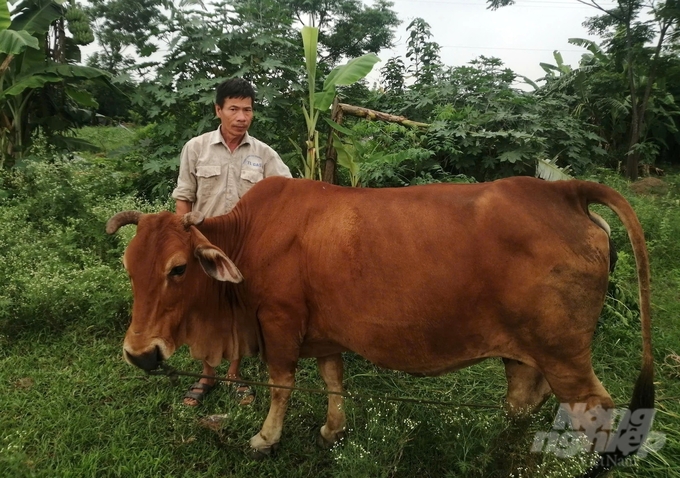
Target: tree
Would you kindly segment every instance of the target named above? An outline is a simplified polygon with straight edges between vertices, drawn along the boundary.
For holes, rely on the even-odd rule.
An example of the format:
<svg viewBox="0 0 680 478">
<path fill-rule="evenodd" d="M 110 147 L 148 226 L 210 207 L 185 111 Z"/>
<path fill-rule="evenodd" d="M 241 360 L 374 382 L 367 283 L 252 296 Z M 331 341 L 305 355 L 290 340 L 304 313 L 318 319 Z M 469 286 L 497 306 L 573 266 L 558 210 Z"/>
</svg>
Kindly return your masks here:
<svg viewBox="0 0 680 478">
<path fill-rule="evenodd" d="M 626 165 L 626 175 L 631 179 L 637 179 L 639 161 L 642 148 L 641 138 L 645 136 L 648 125 L 647 115 L 653 89 L 657 80 L 668 63 L 664 53 L 667 46 L 678 38 L 677 24 L 680 19 L 680 11 L 675 0 L 651 5 L 648 12 L 653 16 L 653 20 L 647 21 L 640 20 L 640 14 L 645 5 L 639 0 L 619 0 L 618 7 L 611 10 L 605 10 L 592 0 L 591 5 L 605 14 L 590 18 L 586 23 L 591 33 L 597 33 L 605 38 L 604 44 L 615 58 L 619 67 L 626 75 L 630 100 L 629 142 Z"/>
<path fill-rule="evenodd" d="M 439 54 L 440 47 L 438 43 L 430 41 L 431 36 L 430 25 L 421 18 L 415 18 L 408 26 L 409 38 L 407 44 L 407 48 L 406 57 L 412 60 L 412 64 L 408 71 L 414 79 L 417 87 L 433 84 L 437 75 L 442 69 L 442 65 Z"/>
<path fill-rule="evenodd" d="M 41 128 L 52 142 L 65 147 L 74 140 L 61 134 L 83 120 L 81 106 L 92 107 L 97 105 L 88 93 L 78 88 L 78 84 L 84 80 L 98 81 L 110 85 L 108 75 L 100 70 L 76 65 L 72 63 L 81 59 L 78 45 L 88 40 L 85 31 L 75 27 L 78 21 L 72 20 L 70 25 L 77 34 L 73 37 L 65 37 L 64 20 L 69 8 L 76 9 L 75 3 L 66 8 L 53 0 L 24 0 L 17 4 L 10 15 L 6 0 L 0 0 L 0 122 L 2 126 L 0 134 L 0 166 L 12 166 L 16 160 L 22 158 L 30 141 L 31 133 L 37 128 Z"/>
<path fill-rule="evenodd" d="M 406 57 L 410 62 L 407 66 L 400 58 L 391 58 L 381 70 L 381 82 L 385 93 L 374 108 L 376 109 L 408 117 L 415 120 L 427 121 L 427 116 L 434 106 L 431 100 L 431 96 L 428 92 L 439 80 L 444 69 L 439 56 L 440 47 L 437 43 L 430 40 L 431 36 L 430 25 L 421 18 L 415 18 L 407 27 L 408 37 Z M 405 88 L 407 79 L 413 80 L 413 87 Z"/>
<path fill-rule="evenodd" d="M 344 65 L 335 67 L 324 80 L 322 91 L 316 92 L 318 28 L 306 26 L 301 31 L 302 36 L 308 84 L 308 99 L 302 108 L 307 128 L 306 149 L 304 160 L 304 178 L 321 179 L 320 158 L 320 153 L 317 124 L 320 114 L 325 112 L 329 109 L 337 94 L 337 86 L 347 86 L 355 83 L 366 76 L 372 69 L 375 63 L 379 61 L 378 57 L 374 54 L 367 54 L 351 60 Z M 334 174 L 330 174 L 331 182 Z"/>
<path fill-rule="evenodd" d="M 367 6 L 360 0 L 285 0 L 281 2 L 291 12 L 292 18 L 303 24 L 319 29 L 320 62 L 327 64 L 331 68 L 338 64 L 343 59 L 355 58 L 368 53 L 378 54 L 381 49 L 391 45 L 394 35 L 393 29 L 397 27 L 400 23 L 395 12 L 391 8 L 393 4 L 385 0 L 376 0 L 372 6 Z"/>
<path fill-rule="evenodd" d="M 113 74 L 117 74 L 132 69 L 142 72 L 153 66 L 153 62 L 139 65 L 134 56 L 125 53 L 129 48 L 133 48 L 138 57 L 147 58 L 158 50 L 157 39 L 165 33 L 169 19 L 165 11 L 172 6 L 172 2 L 168 0 L 90 0 L 87 12 L 94 24 L 94 29 L 101 51 L 94 54 L 88 60 L 88 64 L 105 70 Z"/>
<path fill-rule="evenodd" d="M 211 2 L 200 8 L 187 1 L 177 7 L 171 5 L 162 36 L 153 41 L 165 41 L 168 52 L 152 74 L 153 81 L 144 81 L 132 97 L 133 106 L 147 121 L 157 124 L 150 138 L 146 171 L 159 176 L 159 183 L 174 178 L 179 150 L 188 139 L 216 127 L 213 104 L 215 86 L 225 79 L 236 76 L 244 77 L 255 84 L 257 93 L 256 116 L 252 128 L 253 134 L 275 148 L 294 168 L 305 169 L 297 154 L 291 151 L 290 143 L 303 144 L 306 136 L 305 120 L 299 107 L 305 94 L 306 77 L 299 29 L 295 23 L 297 18 L 314 13 L 317 24 L 323 25 L 319 31 L 320 62 L 317 89 L 321 89 L 321 79 L 349 55 L 362 55 L 389 46 L 392 36 L 392 14 L 388 2 L 379 2 L 373 7 L 366 7 L 358 0 L 319 2 L 267 0 L 221 0 Z"/>
<path fill-rule="evenodd" d="M 617 6 L 611 9 L 605 9 L 594 0 L 576 0 L 597 9 L 603 14 L 588 19 L 585 23 L 591 33 L 598 34 L 604 38 L 604 49 L 611 55 L 617 72 L 624 76 L 627 90 L 629 115 L 627 128 L 628 140 L 626 155 L 626 176 L 633 180 L 637 178 L 641 155 L 649 145 L 643 141 L 649 127 L 649 110 L 658 80 L 664 76 L 674 57 L 672 50 L 679 38 L 678 23 L 680 16 L 680 9 L 676 0 L 648 4 L 638 0 L 617 0 Z M 487 0 L 492 9 L 511 4 L 512 0 Z M 643 19 L 651 16 L 651 20 Z"/>
</svg>

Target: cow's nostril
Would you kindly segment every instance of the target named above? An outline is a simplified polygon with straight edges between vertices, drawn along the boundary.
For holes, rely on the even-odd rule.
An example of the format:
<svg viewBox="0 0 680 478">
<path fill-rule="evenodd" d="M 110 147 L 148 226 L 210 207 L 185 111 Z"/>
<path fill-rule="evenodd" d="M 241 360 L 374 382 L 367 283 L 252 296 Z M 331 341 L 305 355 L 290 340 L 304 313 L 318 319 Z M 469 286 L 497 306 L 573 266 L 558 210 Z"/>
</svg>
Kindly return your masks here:
<svg viewBox="0 0 680 478">
<path fill-rule="evenodd" d="M 157 368 L 163 360 L 159 346 L 155 346 L 152 350 L 139 355 L 134 355 L 126 351 L 125 352 L 127 358 L 132 364 L 148 372 Z"/>
</svg>

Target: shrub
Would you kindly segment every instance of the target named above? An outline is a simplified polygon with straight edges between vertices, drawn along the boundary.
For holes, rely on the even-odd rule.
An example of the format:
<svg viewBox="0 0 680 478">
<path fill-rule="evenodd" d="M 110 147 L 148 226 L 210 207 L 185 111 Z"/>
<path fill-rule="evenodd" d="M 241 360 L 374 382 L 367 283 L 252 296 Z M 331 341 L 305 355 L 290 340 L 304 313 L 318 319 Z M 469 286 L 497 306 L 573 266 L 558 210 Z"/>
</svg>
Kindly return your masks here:
<svg viewBox="0 0 680 478">
<path fill-rule="evenodd" d="M 119 324 L 126 319 L 130 299 L 128 283 L 119 261 L 127 238 L 133 231 L 113 236 L 106 235 L 104 228 L 106 220 L 115 212 L 126 209 L 157 210 L 163 206 L 145 204 L 131 196 L 119 196 L 115 193 L 120 186 L 109 168 L 82 160 L 71 161 L 55 156 L 50 163 L 36 159 L 25 164 L 22 169 L 3 173 L 0 177 L 0 188 L 8 193 L 0 201 L 0 245 L 3 259 L 0 263 L 0 332 L 14 335 L 36 329 L 54 331 L 62 329 L 75 321 L 100 326 Z"/>
</svg>

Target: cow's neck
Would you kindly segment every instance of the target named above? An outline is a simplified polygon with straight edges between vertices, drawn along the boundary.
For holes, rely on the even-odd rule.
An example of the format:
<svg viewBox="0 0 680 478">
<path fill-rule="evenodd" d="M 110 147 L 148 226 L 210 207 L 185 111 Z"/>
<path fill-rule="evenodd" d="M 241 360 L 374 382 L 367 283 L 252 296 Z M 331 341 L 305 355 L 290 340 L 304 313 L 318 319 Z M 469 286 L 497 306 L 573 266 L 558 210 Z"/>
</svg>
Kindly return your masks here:
<svg viewBox="0 0 680 478">
<path fill-rule="evenodd" d="M 208 218 L 204 222 L 199 228 L 210 242 L 221 249 L 231 260 L 237 263 L 241 250 L 242 244 L 240 239 L 245 225 L 240 219 L 240 215 L 235 211 L 226 215 Z"/>
<path fill-rule="evenodd" d="M 217 352 L 216 347 L 221 347 L 221 354 L 225 359 L 232 360 L 245 356 L 251 356 L 259 353 L 259 326 L 254 312 L 248 305 L 244 284 L 219 283 L 213 279 L 209 279 L 209 287 L 220 287 L 220 293 L 206 294 L 210 297 L 214 297 L 217 302 L 213 304 L 203 304 L 206 309 L 203 313 L 197 313 L 191 320 L 203 322 L 205 326 L 193 327 L 194 332 L 200 330 L 205 337 L 192 337 L 191 341 L 197 344 L 210 344 L 208 348 L 198 353 L 210 355 L 213 361 Z M 247 223 L 236 210 L 229 214 L 206 219 L 199 229 L 212 244 L 220 248 L 238 267 L 241 257 Z M 213 314 L 205 314 L 210 310 Z"/>
<path fill-rule="evenodd" d="M 185 325 L 183 343 L 188 344 L 191 350 L 191 354 L 194 358 L 208 362 L 211 366 L 216 367 L 223 358 L 232 361 L 245 356 L 253 356 L 258 353 L 260 340 L 259 327 L 255 318 L 248 315 L 248 310 L 237 297 L 239 286 L 229 283 L 223 283 L 210 279 L 202 287 L 217 289 L 205 294 L 213 301 L 203 301 L 200 306 L 194 309 Z"/>
</svg>

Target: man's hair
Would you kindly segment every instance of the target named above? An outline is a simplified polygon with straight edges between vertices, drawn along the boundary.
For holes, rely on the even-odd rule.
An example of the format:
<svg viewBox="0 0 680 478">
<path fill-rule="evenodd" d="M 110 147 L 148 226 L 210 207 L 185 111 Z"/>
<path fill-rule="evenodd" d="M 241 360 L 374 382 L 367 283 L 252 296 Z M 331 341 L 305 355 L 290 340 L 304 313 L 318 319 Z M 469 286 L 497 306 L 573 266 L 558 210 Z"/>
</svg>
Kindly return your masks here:
<svg viewBox="0 0 680 478">
<path fill-rule="evenodd" d="M 221 107 L 223 106 L 225 99 L 232 98 L 251 98 L 254 106 L 255 100 L 255 92 L 251 83 L 242 78 L 231 78 L 219 84 L 216 90 L 215 104 Z"/>
</svg>

